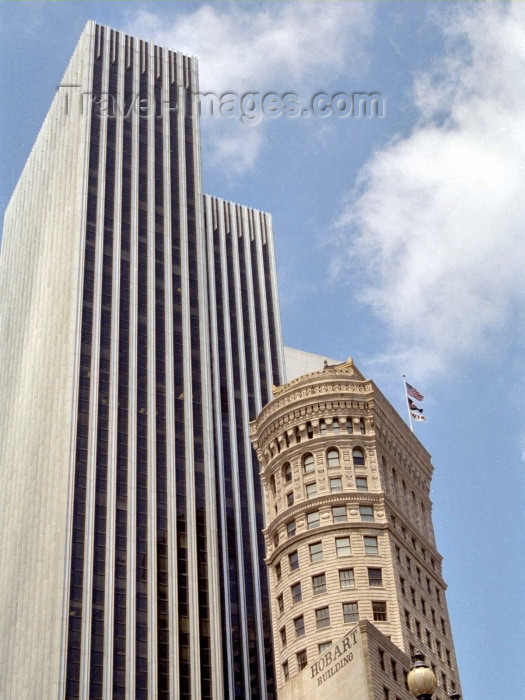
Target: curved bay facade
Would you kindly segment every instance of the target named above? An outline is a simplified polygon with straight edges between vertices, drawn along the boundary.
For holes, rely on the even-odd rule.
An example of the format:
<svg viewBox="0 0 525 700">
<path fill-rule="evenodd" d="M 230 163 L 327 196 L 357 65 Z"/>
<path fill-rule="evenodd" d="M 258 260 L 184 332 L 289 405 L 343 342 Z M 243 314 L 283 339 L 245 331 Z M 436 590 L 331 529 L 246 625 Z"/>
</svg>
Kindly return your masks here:
<svg viewBox="0 0 525 700">
<path fill-rule="evenodd" d="M 357 699 L 366 690 L 369 698 L 411 698 L 404 681 L 415 649 L 421 648 L 436 671 L 439 686 L 436 698 L 444 700 L 459 684 L 441 572 L 441 558 L 435 547 L 429 493 L 432 470 L 429 455 L 375 386 L 362 375 L 350 360 L 311 372 L 274 389 L 274 398 L 252 424 L 251 433 L 261 467 L 267 524 L 265 534 L 277 681 L 280 698 L 329 696 L 313 694 L 323 678 L 321 670 L 336 674 L 328 661 L 342 648 L 350 650 L 349 633 L 367 640 L 363 672 L 349 671 L 348 688 L 354 684 Z M 333 697 L 343 697 L 337 688 Z"/>
</svg>

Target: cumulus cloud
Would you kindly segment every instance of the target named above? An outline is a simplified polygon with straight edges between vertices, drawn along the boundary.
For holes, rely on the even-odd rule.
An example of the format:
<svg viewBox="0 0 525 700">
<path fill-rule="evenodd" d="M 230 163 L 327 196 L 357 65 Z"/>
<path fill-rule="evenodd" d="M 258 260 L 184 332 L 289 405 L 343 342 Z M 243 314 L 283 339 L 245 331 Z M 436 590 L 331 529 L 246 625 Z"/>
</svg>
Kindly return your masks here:
<svg viewBox="0 0 525 700">
<path fill-rule="evenodd" d="M 150 10 L 138 10 L 127 28 L 131 33 L 148 37 L 158 43 L 199 58 L 200 92 L 230 93 L 263 92 L 271 91 L 279 93 L 311 88 L 334 74 L 351 73 L 354 66 L 363 65 L 363 41 L 370 32 L 373 9 L 367 4 L 290 2 L 261 4 L 221 3 L 201 6 L 193 12 L 175 15 L 171 22 Z M 212 162 L 241 172 L 253 167 L 265 141 L 265 119 L 249 124 L 234 118 L 207 119 L 203 125 L 205 141 L 212 149 Z"/>
<path fill-rule="evenodd" d="M 408 138 L 397 138 L 371 158 L 362 171 L 355 188 L 344 205 L 336 229 L 343 255 L 333 262 L 339 273 L 360 270 L 352 279 L 361 289 L 360 297 L 391 330 L 391 350 L 375 360 L 411 367 L 418 376 L 446 369 L 452 359 L 472 352 L 505 324 L 518 303 L 525 301 L 524 267 L 525 257 L 525 44 L 525 7 L 517 5 L 481 4 L 448 14 L 443 30 L 447 36 L 447 53 L 432 72 L 417 76 L 414 87 L 414 99 L 420 118 Z"/>
</svg>

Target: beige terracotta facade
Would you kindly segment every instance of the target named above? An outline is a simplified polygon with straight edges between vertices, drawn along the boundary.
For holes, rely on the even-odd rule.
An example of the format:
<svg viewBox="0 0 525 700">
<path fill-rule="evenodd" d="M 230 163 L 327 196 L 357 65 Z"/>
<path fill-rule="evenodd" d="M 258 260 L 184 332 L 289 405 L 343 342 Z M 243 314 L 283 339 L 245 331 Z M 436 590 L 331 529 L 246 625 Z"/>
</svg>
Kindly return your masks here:
<svg viewBox="0 0 525 700">
<path fill-rule="evenodd" d="M 265 534 L 277 681 L 280 698 L 301 697 L 292 689 L 315 681 L 314 666 L 358 624 L 365 648 L 362 664 L 346 664 L 336 674 L 354 684 L 365 672 L 369 694 L 362 698 L 410 698 L 403 681 L 414 650 L 421 649 L 438 677 L 436 700 L 443 700 L 460 687 L 441 570 L 441 558 L 435 544 L 429 495 L 432 472 L 430 456 L 371 380 L 366 380 L 350 360 L 306 374 L 274 389 L 274 397 L 252 425 L 251 436 L 259 458 L 265 496 L 266 524 Z M 313 694 L 314 683 L 305 697 L 349 698 L 345 691 L 326 688 L 321 694 Z M 381 668 L 374 681 L 372 668 Z M 369 644 L 370 633 L 376 640 Z"/>
</svg>

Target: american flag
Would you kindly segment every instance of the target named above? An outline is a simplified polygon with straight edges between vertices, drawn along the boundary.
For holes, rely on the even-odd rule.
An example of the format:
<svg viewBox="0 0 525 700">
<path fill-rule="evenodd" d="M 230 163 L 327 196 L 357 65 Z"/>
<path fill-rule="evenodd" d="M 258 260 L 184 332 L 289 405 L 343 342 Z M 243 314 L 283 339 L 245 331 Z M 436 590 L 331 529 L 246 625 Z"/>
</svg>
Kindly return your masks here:
<svg viewBox="0 0 525 700">
<path fill-rule="evenodd" d="M 415 399 L 420 401 L 424 400 L 424 396 L 419 392 L 412 386 L 407 382 L 405 380 L 406 392 L 407 394 Z"/>
</svg>

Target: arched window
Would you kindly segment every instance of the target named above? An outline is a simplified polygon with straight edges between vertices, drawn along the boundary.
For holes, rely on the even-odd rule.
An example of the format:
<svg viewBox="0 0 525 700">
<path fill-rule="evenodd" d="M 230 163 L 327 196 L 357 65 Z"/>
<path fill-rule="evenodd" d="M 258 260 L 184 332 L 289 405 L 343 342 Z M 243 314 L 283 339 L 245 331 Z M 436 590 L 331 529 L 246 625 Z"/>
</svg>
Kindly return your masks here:
<svg viewBox="0 0 525 700">
<path fill-rule="evenodd" d="M 360 448 L 354 448 L 352 451 L 353 462 L 354 466 L 364 466 L 365 464 L 365 459 L 363 450 Z"/>
<path fill-rule="evenodd" d="M 340 459 L 339 452 L 336 448 L 332 448 L 326 451 L 328 468 L 335 467 L 340 467 Z"/>
<path fill-rule="evenodd" d="M 303 472 L 306 474 L 311 473 L 315 471 L 315 464 L 313 455 L 310 453 L 308 453 L 303 456 Z"/>
<path fill-rule="evenodd" d="M 287 462 L 283 465 L 282 470 L 283 476 L 285 483 L 288 483 L 292 481 L 292 470 L 291 466 L 289 462 Z"/>
</svg>

